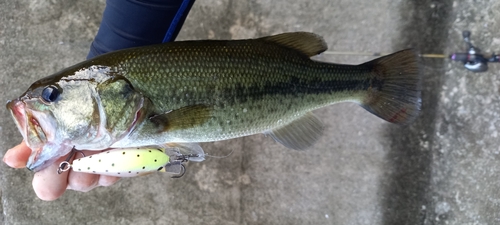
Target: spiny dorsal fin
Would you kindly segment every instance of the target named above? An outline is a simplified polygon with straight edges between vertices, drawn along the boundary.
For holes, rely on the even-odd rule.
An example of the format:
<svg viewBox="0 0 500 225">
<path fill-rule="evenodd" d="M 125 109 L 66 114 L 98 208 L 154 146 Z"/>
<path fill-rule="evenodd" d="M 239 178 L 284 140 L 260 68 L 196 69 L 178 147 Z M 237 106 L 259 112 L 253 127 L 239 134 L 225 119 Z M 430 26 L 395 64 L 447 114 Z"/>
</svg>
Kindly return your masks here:
<svg viewBox="0 0 500 225">
<path fill-rule="evenodd" d="M 312 113 L 310 112 L 286 125 L 264 133 L 269 135 L 276 141 L 282 144 L 286 147 L 297 150 L 304 150 L 313 145 L 321 136 L 323 132 L 323 123 Z"/>
<path fill-rule="evenodd" d="M 151 121 L 161 127 L 162 131 L 191 128 L 207 122 L 211 117 L 212 108 L 205 105 L 190 105 L 192 106 L 187 106 L 168 112 L 164 114 L 152 116 L 150 119 Z"/>
<path fill-rule="evenodd" d="M 327 50 L 327 45 L 321 36 L 317 35 L 313 33 L 303 32 L 296 32 L 292 33 L 285 33 L 267 37 L 260 38 L 261 40 L 270 41 L 280 45 L 288 47 L 299 51 L 305 54 L 310 57 L 317 55 Z"/>
</svg>

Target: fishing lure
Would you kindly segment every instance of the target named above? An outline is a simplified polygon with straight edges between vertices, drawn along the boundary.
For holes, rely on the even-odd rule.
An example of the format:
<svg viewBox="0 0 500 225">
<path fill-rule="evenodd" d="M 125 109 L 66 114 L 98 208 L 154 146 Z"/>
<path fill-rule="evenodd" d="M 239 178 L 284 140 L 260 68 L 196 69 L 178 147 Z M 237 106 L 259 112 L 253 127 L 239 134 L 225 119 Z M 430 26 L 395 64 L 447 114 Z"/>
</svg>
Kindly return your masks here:
<svg viewBox="0 0 500 225">
<path fill-rule="evenodd" d="M 75 172 L 80 172 L 87 173 L 120 177 L 131 177 L 143 175 L 158 171 L 176 174 L 174 178 L 182 176 L 185 172 L 185 167 L 183 163 L 190 161 L 204 161 L 204 153 L 198 151 L 202 148 L 193 148 L 194 144 L 188 147 L 183 145 L 169 144 L 170 145 L 135 148 L 113 149 L 76 159 L 70 164 L 69 161 L 74 154 L 69 155 L 68 160 L 62 162 L 58 170 L 58 174 L 67 171 L 71 168 Z"/>
</svg>

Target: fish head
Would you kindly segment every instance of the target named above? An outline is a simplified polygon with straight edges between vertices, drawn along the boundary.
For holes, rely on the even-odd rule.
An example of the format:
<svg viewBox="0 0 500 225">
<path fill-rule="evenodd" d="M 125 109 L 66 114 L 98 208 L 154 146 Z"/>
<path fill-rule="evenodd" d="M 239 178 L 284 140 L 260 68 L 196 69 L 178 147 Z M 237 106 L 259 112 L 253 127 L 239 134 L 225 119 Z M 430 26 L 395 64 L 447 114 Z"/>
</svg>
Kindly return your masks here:
<svg viewBox="0 0 500 225">
<path fill-rule="evenodd" d="M 98 104 L 97 83 L 95 79 L 76 79 L 66 76 L 54 75 L 35 82 L 25 93 L 18 98 L 7 102 L 7 108 L 11 113 L 19 130 L 28 146 L 32 151 L 27 164 L 27 168 L 33 171 L 38 171 L 46 167 L 62 156 L 70 152 L 73 147 L 85 142 L 88 137 L 96 136 L 103 118 L 100 117 Z"/>
</svg>

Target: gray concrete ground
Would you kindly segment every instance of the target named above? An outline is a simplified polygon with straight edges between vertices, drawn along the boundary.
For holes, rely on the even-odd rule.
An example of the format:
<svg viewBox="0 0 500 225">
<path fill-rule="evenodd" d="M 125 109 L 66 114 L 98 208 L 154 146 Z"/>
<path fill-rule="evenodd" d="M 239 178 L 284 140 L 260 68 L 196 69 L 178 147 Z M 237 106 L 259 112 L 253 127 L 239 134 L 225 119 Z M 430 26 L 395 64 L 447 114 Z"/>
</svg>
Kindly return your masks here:
<svg viewBox="0 0 500 225">
<path fill-rule="evenodd" d="M 260 135 L 220 142 L 203 144 L 205 151 L 213 155 L 233 154 L 223 159 L 210 158 L 202 163 L 189 163 L 187 174 L 181 179 L 171 179 L 163 173 L 123 180 L 110 188 L 99 188 L 88 193 L 69 192 L 54 202 L 44 202 L 36 198 L 31 186 L 32 173 L 26 170 L 16 170 L 0 165 L 3 224 L 395 224 L 500 224 L 500 167 L 499 122 L 500 100 L 500 65 L 491 65 L 489 73 L 477 74 L 466 71 L 459 64 L 439 59 L 424 59 L 424 85 L 422 115 L 413 125 L 402 127 L 386 123 L 353 104 L 338 104 L 315 112 L 326 124 L 326 135 L 308 152 L 291 151 Z M 487 51 L 500 51 L 500 2 L 495 0 L 473 1 L 388 0 L 370 1 L 359 0 L 277 1 L 263 1 L 198 0 L 194 6 L 178 39 L 213 39 L 250 38 L 291 31 L 308 31 L 323 35 L 331 50 L 346 51 L 395 51 L 412 46 L 424 53 L 462 50 L 461 30 L 471 29 L 475 44 Z M 11 1 L 1 0 L 0 7 L 0 91 L 3 101 L 17 97 L 35 80 L 83 60 L 99 25 L 104 1 L 25 0 Z M 0 145 L 5 151 L 19 142 L 21 137 L 4 107 L 0 119 Z M 320 60 L 344 63 L 360 63 L 371 58 L 322 55 Z"/>
</svg>

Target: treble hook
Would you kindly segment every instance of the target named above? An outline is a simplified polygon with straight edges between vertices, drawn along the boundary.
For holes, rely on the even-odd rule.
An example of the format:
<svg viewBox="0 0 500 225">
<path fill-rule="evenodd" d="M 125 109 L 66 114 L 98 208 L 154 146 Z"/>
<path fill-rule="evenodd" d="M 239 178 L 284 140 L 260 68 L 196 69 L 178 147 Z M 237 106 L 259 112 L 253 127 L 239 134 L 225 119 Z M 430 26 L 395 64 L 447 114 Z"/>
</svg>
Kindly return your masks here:
<svg viewBox="0 0 500 225">
<path fill-rule="evenodd" d="M 179 161 L 183 163 L 189 161 L 189 158 L 193 158 L 200 157 L 200 155 L 198 154 L 185 154 L 187 155 L 182 154 L 180 155 L 178 155 L 175 161 Z"/>
<path fill-rule="evenodd" d="M 181 178 L 185 174 L 187 169 L 183 163 L 190 161 L 189 160 L 189 158 L 195 157 L 200 157 L 200 155 L 198 154 L 189 154 L 183 155 L 185 154 L 180 154 L 179 156 L 178 154 L 175 160 L 172 160 L 177 163 L 181 166 L 181 170 L 179 174 L 180 175 L 175 175 L 170 178 Z"/>
<path fill-rule="evenodd" d="M 181 178 L 186 172 L 186 170 L 185 165 L 181 164 L 180 163 L 181 169 L 181 171 L 179 175 L 175 175 L 170 178 L 176 178 L 174 179 Z"/>
<path fill-rule="evenodd" d="M 82 151 L 76 150 L 74 146 L 73 147 L 71 150 L 71 152 L 65 160 L 61 162 L 57 170 L 58 175 L 59 174 L 63 174 L 62 173 L 67 171 L 71 168 L 71 164 L 69 162 L 73 156 L 74 156 L 77 151 L 79 153 L 83 156 L 81 157 L 85 157 L 85 155 Z"/>
</svg>

